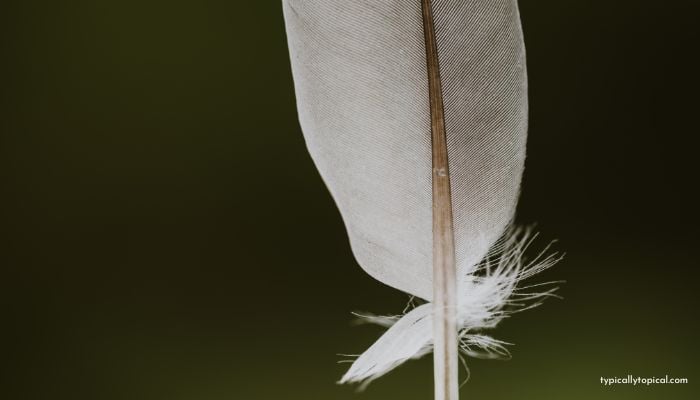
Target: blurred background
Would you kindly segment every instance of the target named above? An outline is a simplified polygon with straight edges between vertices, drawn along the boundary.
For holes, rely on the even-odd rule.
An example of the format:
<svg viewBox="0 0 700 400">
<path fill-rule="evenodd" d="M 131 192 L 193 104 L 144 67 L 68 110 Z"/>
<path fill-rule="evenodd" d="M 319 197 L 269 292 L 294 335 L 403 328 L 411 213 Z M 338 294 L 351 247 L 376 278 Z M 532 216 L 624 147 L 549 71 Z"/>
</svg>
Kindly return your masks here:
<svg viewBox="0 0 700 400">
<path fill-rule="evenodd" d="M 363 395 L 334 383 L 346 369 L 337 353 L 361 353 L 382 331 L 370 326 L 352 326 L 351 310 L 393 313 L 402 310 L 408 297 L 371 279 L 354 262 L 340 216 L 306 152 L 298 124 L 280 1 L 11 1 L 2 4 L 2 83 L 0 117 L 0 285 L 3 370 L 0 397 L 8 399 L 203 400 L 246 399 L 430 399 L 432 395 L 432 358 L 413 361 L 370 386 Z M 553 238 L 568 257 L 542 279 L 565 279 L 560 299 L 505 321 L 493 335 L 515 344 L 511 361 L 470 361 L 471 381 L 461 390 L 466 399 L 697 399 L 699 313 L 697 236 L 697 14 L 697 2 L 520 0 L 530 72 L 531 120 L 528 158 L 518 217 L 519 223 L 537 223 L 545 241 Z M 599 378 L 625 375 L 686 377 L 689 385 L 604 388 Z"/>
</svg>

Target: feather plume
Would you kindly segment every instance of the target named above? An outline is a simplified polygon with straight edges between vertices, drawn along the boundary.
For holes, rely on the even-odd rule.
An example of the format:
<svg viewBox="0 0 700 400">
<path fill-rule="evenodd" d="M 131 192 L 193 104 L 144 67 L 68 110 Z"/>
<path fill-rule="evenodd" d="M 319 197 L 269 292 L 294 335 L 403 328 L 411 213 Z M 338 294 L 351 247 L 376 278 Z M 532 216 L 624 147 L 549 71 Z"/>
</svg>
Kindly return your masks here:
<svg viewBox="0 0 700 400">
<path fill-rule="evenodd" d="M 395 317 L 367 316 L 366 321 L 387 327 L 387 332 L 353 363 L 340 382 L 369 383 L 407 360 L 435 351 L 436 399 L 456 399 L 457 350 L 468 356 L 492 358 L 508 356 L 507 344 L 482 333 L 510 314 L 531 307 L 552 294 L 552 289 L 528 292 L 518 287 L 521 281 L 552 265 L 558 257 L 548 255 L 527 264 L 522 253 L 532 238 L 528 230 L 511 228 L 524 164 L 527 123 L 527 86 L 524 45 L 516 0 L 283 0 L 299 118 L 307 147 L 344 220 L 354 254 L 360 266 L 375 279 L 427 302 Z"/>
</svg>

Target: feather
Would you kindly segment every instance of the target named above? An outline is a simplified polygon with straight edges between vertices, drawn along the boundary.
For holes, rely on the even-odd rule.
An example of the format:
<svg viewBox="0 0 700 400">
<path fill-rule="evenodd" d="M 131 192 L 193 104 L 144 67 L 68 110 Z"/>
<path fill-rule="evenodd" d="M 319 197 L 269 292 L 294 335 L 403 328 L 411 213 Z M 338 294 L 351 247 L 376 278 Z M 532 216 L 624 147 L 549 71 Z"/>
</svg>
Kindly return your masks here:
<svg viewBox="0 0 700 400">
<path fill-rule="evenodd" d="M 457 399 L 457 354 L 491 357 L 507 355 L 504 343 L 478 332 L 495 326 L 503 317 L 551 294 L 551 289 L 526 295 L 516 288 L 522 280 L 553 264 L 557 256 L 544 257 L 534 263 L 526 263 L 523 254 L 532 234 L 527 230 L 510 228 L 518 198 L 525 157 L 527 122 L 527 86 L 524 45 L 516 0 L 283 0 L 283 5 L 300 122 L 308 150 L 342 215 L 356 260 L 365 271 L 379 281 L 427 302 L 396 318 L 370 316 L 369 321 L 390 327 L 386 333 L 354 362 L 340 382 L 368 383 L 409 359 L 416 358 L 434 350 L 436 399 Z"/>
</svg>

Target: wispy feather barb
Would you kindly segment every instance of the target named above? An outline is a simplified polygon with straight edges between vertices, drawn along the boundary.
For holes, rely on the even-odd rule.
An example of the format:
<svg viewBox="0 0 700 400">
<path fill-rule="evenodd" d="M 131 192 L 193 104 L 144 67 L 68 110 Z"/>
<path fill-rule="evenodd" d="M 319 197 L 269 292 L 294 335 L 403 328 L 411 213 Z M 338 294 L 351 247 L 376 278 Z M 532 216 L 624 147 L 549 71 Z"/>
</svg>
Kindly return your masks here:
<svg viewBox="0 0 700 400">
<path fill-rule="evenodd" d="M 550 246 L 546 246 L 534 259 L 528 260 L 525 253 L 538 235 L 529 228 L 511 228 L 492 249 L 473 272 L 460 276 L 458 287 L 458 309 L 459 349 L 462 354 L 469 357 L 491 359 L 510 358 L 510 353 L 506 346 L 510 344 L 487 335 L 483 332 L 495 327 L 504 319 L 515 313 L 539 306 L 547 297 L 556 297 L 556 282 L 550 282 L 522 285 L 523 281 L 551 267 L 563 257 L 555 252 L 548 252 Z M 430 304 L 424 304 L 406 311 L 400 316 L 377 316 L 369 314 L 355 314 L 366 322 L 389 328 L 387 332 L 369 349 L 357 358 L 339 383 L 360 383 L 362 388 L 406 361 L 418 358 L 432 351 L 432 309 Z"/>
</svg>

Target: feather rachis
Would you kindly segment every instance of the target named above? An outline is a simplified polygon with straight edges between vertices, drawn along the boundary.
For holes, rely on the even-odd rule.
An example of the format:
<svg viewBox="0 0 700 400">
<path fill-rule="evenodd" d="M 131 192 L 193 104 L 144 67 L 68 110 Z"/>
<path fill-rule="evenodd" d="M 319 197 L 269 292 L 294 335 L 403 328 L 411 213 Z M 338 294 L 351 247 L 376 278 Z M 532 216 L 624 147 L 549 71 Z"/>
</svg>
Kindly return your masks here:
<svg viewBox="0 0 700 400">
<path fill-rule="evenodd" d="M 422 13 L 425 42 L 431 128 L 432 174 L 433 270 L 433 296 L 432 300 L 434 377 L 435 399 L 442 400 L 457 400 L 459 396 L 458 388 L 457 287 L 452 195 L 451 190 L 451 180 L 445 121 L 442 84 L 433 10 L 431 0 L 422 0 Z"/>
</svg>

